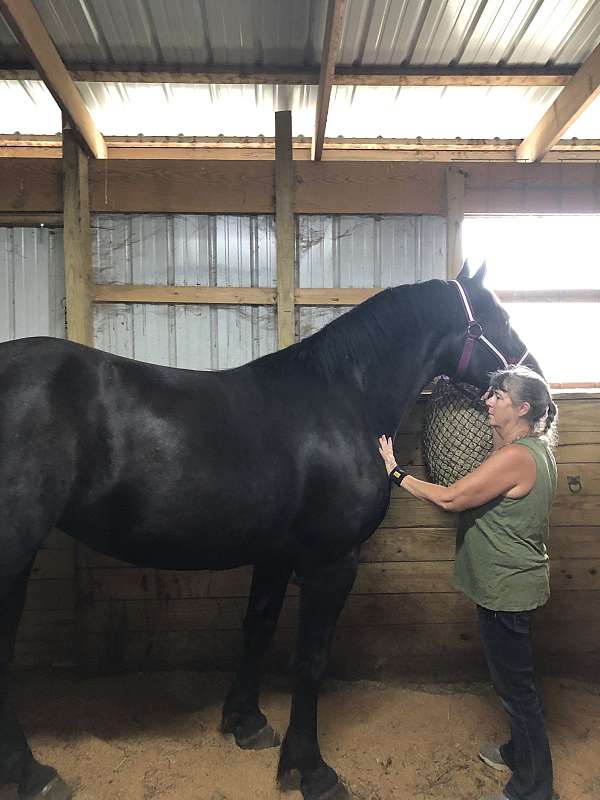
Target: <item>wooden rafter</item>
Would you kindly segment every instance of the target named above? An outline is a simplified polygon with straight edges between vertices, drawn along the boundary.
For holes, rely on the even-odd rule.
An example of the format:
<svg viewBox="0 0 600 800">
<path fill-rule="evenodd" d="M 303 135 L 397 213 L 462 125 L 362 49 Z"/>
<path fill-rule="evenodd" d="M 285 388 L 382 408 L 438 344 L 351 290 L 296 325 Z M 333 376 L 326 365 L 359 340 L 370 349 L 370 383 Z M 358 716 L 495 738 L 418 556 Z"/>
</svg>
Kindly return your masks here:
<svg viewBox="0 0 600 800">
<path fill-rule="evenodd" d="M 449 68 L 433 67 L 361 68 L 337 66 L 334 73 L 332 85 L 386 86 L 565 86 L 576 71 L 576 66 L 545 71 L 526 66 L 515 68 L 492 69 L 463 67 Z M 109 70 L 73 65 L 68 68 L 72 79 L 81 82 L 157 83 L 236 84 L 266 84 L 315 85 L 319 83 L 319 72 L 313 69 L 277 67 L 258 69 L 236 66 L 190 70 L 153 66 L 145 71 L 124 66 L 113 68 Z M 38 78 L 37 72 L 29 68 L 0 68 L 0 80 L 34 80 Z"/>
<path fill-rule="evenodd" d="M 567 130 L 600 93 L 600 45 L 598 45 L 577 72 L 571 79 L 529 135 L 523 140 L 516 153 L 517 160 L 531 162 L 541 160 Z"/>
<path fill-rule="evenodd" d="M 311 156 L 313 160 L 320 160 L 322 153 L 331 92 L 342 31 L 344 11 L 346 0 L 329 0 L 321 64 L 316 110 L 315 130 L 312 143 Z"/>
<path fill-rule="evenodd" d="M 104 140 L 87 109 L 79 92 L 61 59 L 38 14 L 30 0 L 0 0 L 0 10 L 15 35 L 29 53 L 41 77 L 69 122 L 76 135 L 90 155 L 96 158 L 107 158 L 107 149 Z"/>
</svg>

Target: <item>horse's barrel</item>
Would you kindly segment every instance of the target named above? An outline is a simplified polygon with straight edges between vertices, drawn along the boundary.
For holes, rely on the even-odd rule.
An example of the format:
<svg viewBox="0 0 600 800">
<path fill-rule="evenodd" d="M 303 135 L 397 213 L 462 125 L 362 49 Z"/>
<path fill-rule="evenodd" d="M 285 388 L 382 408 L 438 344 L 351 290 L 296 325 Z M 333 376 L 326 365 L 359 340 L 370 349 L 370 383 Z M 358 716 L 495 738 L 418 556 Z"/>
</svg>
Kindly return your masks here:
<svg viewBox="0 0 600 800">
<path fill-rule="evenodd" d="M 492 429 L 488 422 L 486 405 L 480 398 L 480 391 L 475 387 L 461 383 L 453 383 L 443 376 L 436 381 L 426 408 L 422 432 L 422 450 L 426 468 L 432 481 L 446 486 L 463 477 L 481 464 L 492 449 Z"/>
</svg>

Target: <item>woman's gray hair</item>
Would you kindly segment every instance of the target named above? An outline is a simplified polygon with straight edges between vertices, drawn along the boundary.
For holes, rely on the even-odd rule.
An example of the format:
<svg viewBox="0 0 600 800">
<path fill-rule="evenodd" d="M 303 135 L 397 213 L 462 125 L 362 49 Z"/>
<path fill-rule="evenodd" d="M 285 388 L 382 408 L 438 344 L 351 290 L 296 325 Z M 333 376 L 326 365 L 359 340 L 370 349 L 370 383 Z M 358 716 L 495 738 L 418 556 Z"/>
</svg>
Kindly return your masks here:
<svg viewBox="0 0 600 800">
<path fill-rule="evenodd" d="M 551 446 L 556 446 L 558 440 L 557 431 L 557 408 L 551 397 L 550 389 L 545 379 L 538 373 L 526 366 L 516 366 L 496 371 L 490 375 L 490 388 L 505 391 L 510 397 L 513 404 L 528 403 L 530 408 L 524 418 L 531 424 L 534 433 L 542 438 Z"/>
</svg>

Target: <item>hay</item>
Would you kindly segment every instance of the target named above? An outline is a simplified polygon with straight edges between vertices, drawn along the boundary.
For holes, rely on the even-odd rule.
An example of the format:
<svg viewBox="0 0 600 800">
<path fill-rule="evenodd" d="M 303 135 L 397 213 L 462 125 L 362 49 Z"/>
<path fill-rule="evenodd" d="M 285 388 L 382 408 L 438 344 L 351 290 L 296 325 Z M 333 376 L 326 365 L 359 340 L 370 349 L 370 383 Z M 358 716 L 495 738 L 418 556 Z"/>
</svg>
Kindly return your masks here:
<svg viewBox="0 0 600 800">
<path fill-rule="evenodd" d="M 492 430 L 489 424 L 485 403 L 480 399 L 480 391 L 475 387 L 462 383 L 451 383 L 447 377 L 439 377 L 436 382 L 426 410 L 422 433 L 422 450 L 427 471 L 433 482 L 446 486 L 465 476 L 482 463 L 492 449 Z"/>
</svg>

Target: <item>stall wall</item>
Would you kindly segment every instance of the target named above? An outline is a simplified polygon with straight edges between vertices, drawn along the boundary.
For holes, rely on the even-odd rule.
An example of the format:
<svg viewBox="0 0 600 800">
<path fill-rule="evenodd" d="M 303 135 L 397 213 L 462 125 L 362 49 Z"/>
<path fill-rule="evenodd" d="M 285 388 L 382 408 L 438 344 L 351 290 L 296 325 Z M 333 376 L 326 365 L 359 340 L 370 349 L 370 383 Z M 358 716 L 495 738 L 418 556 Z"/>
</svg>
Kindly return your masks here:
<svg viewBox="0 0 600 800">
<path fill-rule="evenodd" d="M 246 568 L 225 573 L 142 570 L 79 548 L 75 555 L 66 536 L 57 532 L 50 537 L 54 550 L 40 552 L 19 641 L 18 661 L 35 665 L 80 661 L 93 668 L 212 667 L 231 669 L 236 662 L 250 574 Z M 473 608 L 452 586 L 454 519 L 395 489 L 387 518 L 363 550 L 358 577 L 334 637 L 331 670 L 340 677 L 477 677 L 485 674 Z M 560 475 L 558 493 L 552 516 L 552 600 L 540 615 L 537 644 L 543 670 L 557 674 L 590 674 L 600 666 L 600 398 L 559 398 L 561 443 L 557 451 Z M 94 269 L 96 282 L 238 286 L 273 286 L 276 278 L 273 216 L 211 216 L 101 215 L 94 218 Z M 315 288 L 333 286 L 381 286 L 445 276 L 445 219 L 434 216 L 307 216 L 297 218 L 297 286 Z M 275 349 L 275 320 L 272 308 L 114 304 L 95 307 L 96 346 L 124 355 L 182 367 L 209 369 L 232 367 Z M 291 586 L 267 668 L 284 669 L 291 653 L 298 603 L 297 588 Z M 397 441 L 399 458 L 416 474 L 422 475 L 419 433 L 423 409 L 420 405 L 405 423 Z M 297 332 L 303 336 L 314 332 L 344 309 L 302 307 L 297 312 Z"/>
</svg>

